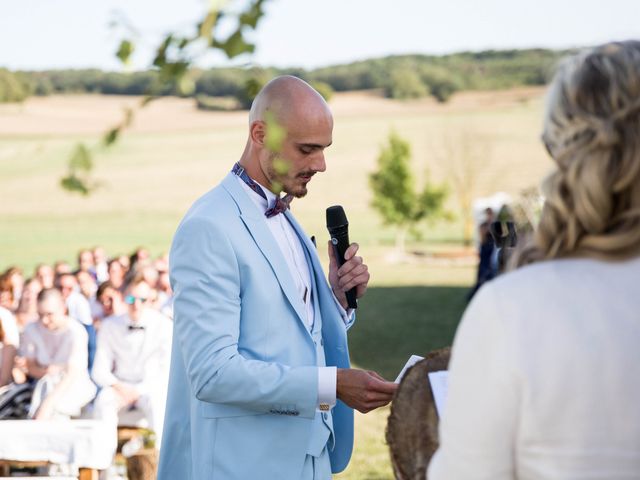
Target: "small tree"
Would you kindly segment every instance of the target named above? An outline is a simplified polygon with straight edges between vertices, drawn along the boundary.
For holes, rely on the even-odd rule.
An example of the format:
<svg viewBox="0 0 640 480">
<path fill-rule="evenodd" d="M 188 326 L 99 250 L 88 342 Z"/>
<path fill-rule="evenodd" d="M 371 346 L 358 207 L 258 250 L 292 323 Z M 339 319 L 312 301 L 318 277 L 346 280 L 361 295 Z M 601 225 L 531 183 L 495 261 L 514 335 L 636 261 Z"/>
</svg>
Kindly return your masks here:
<svg viewBox="0 0 640 480">
<path fill-rule="evenodd" d="M 28 92 L 26 87 L 17 76 L 6 69 L 0 67 L 0 103 L 19 102 L 23 101 L 28 96 Z"/>
<path fill-rule="evenodd" d="M 405 242 L 407 233 L 415 228 L 420 221 L 427 219 L 433 219 L 445 215 L 443 205 L 448 193 L 445 186 L 434 186 L 427 181 L 421 193 L 416 191 L 410 165 L 411 152 L 409 143 L 393 132 L 389 136 L 389 145 L 383 147 L 378 158 L 378 170 L 369 176 L 370 184 L 373 191 L 372 207 L 381 214 L 384 224 L 397 226 L 396 247 L 402 254 L 405 250 Z"/>
<path fill-rule="evenodd" d="M 428 94 L 427 88 L 418 75 L 414 70 L 407 68 L 402 68 L 392 72 L 388 84 L 385 89 L 385 93 L 388 98 L 403 100 L 414 99 L 424 97 Z"/>
</svg>

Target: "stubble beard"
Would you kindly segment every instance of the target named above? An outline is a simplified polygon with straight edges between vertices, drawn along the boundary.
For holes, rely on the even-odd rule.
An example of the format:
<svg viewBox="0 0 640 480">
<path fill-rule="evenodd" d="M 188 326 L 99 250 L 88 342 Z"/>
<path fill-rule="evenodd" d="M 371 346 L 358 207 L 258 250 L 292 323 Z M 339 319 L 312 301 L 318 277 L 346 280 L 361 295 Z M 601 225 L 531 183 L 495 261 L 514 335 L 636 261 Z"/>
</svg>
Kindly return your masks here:
<svg viewBox="0 0 640 480">
<path fill-rule="evenodd" d="M 297 198 L 303 198 L 308 192 L 307 183 L 296 183 L 301 181 L 299 177 L 309 176 L 313 176 L 316 172 L 302 172 L 294 177 L 291 177 L 286 174 L 279 174 L 275 169 L 273 165 L 275 157 L 273 157 L 267 168 L 267 177 L 272 186 L 279 186 L 282 192 L 289 194 Z"/>
</svg>

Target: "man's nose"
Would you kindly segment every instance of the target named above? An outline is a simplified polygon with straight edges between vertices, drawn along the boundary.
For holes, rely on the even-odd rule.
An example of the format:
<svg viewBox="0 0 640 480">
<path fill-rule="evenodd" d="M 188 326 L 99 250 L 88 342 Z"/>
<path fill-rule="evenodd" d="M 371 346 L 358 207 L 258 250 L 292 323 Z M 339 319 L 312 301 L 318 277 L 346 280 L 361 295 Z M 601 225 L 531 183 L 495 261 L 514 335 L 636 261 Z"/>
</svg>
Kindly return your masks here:
<svg viewBox="0 0 640 480">
<path fill-rule="evenodd" d="M 325 158 L 324 151 L 319 151 L 314 157 L 312 162 L 311 167 L 315 172 L 324 172 L 326 169 L 326 163 Z"/>
</svg>

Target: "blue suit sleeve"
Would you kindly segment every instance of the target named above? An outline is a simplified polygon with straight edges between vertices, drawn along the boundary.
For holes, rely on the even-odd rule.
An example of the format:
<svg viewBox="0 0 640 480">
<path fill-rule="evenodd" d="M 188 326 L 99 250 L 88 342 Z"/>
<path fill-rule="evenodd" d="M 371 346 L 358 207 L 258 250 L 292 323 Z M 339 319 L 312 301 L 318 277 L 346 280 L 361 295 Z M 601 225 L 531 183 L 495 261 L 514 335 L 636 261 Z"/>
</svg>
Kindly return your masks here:
<svg viewBox="0 0 640 480">
<path fill-rule="evenodd" d="M 174 331 L 193 394 L 198 399 L 205 402 L 235 406 L 260 412 L 286 412 L 310 418 L 314 416 L 317 403 L 318 373 L 316 366 L 293 366 L 244 358 L 238 351 L 241 311 L 240 288 L 240 273 L 234 248 L 226 232 L 214 222 L 204 218 L 190 217 L 183 222 L 175 235 L 170 256 L 172 286 L 174 291 Z"/>
</svg>

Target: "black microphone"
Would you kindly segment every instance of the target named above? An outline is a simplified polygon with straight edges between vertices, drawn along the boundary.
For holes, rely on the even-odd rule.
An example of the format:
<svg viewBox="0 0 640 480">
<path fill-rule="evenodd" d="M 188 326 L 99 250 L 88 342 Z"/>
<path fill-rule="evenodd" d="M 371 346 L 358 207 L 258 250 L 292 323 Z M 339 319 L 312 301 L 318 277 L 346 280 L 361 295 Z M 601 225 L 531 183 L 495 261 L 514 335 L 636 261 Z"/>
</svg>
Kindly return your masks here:
<svg viewBox="0 0 640 480">
<path fill-rule="evenodd" d="M 350 244 L 348 236 L 348 221 L 346 215 L 342 206 L 337 205 L 327 208 L 326 213 L 326 225 L 331 238 L 331 242 L 333 247 L 335 256 L 340 267 L 345 263 L 345 253 Z M 348 303 L 348 307 L 353 309 L 357 308 L 356 286 L 346 292 L 346 298 Z"/>
</svg>

